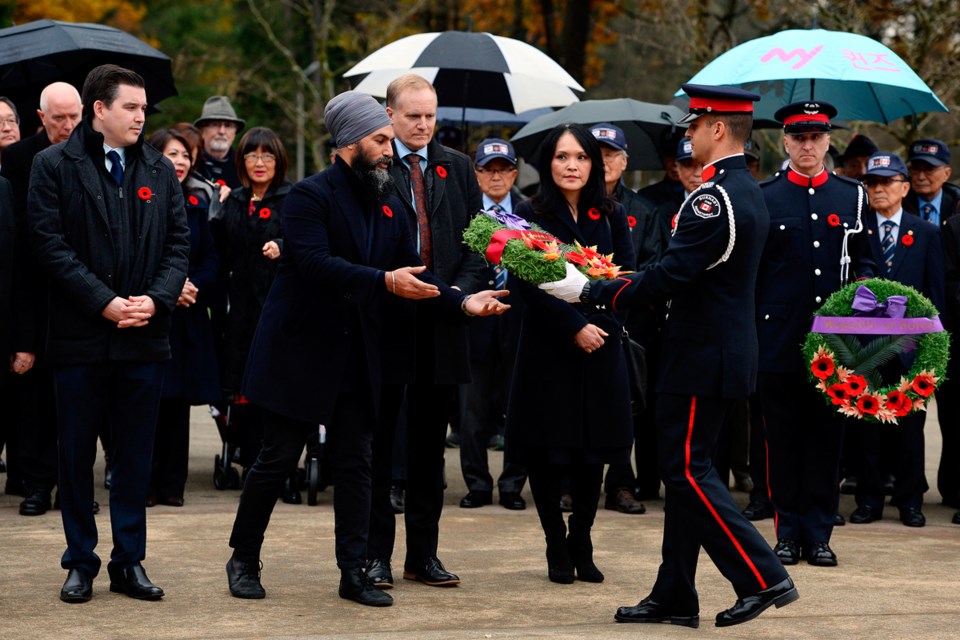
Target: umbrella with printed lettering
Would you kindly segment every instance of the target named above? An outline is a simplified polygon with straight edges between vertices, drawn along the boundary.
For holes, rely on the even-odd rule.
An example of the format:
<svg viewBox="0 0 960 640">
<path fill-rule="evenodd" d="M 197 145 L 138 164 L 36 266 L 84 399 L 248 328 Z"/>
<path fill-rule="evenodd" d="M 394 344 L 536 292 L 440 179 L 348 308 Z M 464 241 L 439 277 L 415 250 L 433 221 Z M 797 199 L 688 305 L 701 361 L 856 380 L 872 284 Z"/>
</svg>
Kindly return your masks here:
<svg viewBox="0 0 960 640">
<path fill-rule="evenodd" d="M 774 113 L 782 106 L 806 100 L 821 100 L 836 106 L 841 119 L 889 123 L 900 118 L 928 112 L 946 112 L 947 108 L 919 76 L 894 52 L 877 40 L 858 34 L 818 29 L 806 30 L 788 30 L 745 42 L 717 57 L 687 82 L 695 84 L 734 86 L 760 94 L 761 100 L 755 105 L 755 119 L 772 121 Z M 679 90 L 674 104 L 683 105 L 684 94 Z"/>
</svg>

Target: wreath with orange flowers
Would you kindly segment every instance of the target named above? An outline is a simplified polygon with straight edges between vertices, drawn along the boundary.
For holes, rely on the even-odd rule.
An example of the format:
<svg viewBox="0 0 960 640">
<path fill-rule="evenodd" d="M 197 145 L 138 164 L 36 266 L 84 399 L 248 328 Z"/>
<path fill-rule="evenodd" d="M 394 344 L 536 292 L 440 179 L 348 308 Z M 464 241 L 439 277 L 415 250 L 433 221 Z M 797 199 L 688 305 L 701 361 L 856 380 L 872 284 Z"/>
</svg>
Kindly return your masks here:
<svg viewBox="0 0 960 640">
<path fill-rule="evenodd" d="M 897 424 L 899 419 L 916 411 L 925 411 L 928 400 L 945 376 L 949 352 L 950 334 L 939 325 L 938 311 L 931 301 L 913 288 L 897 282 L 881 279 L 873 279 L 849 284 L 833 294 L 814 315 L 814 329 L 835 324 L 856 327 L 857 323 L 841 322 L 845 319 L 863 318 L 862 325 L 870 337 L 852 333 L 809 332 L 802 348 L 811 379 L 829 403 L 836 407 L 839 413 L 872 422 Z M 880 368 L 906 352 L 915 350 L 916 354 L 909 371 L 891 384 L 880 375 Z M 886 322 L 890 320 L 901 321 L 893 324 L 877 324 L 881 327 L 900 326 L 921 326 L 924 331 L 881 334 L 875 329 L 867 330 L 871 318 Z M 869 289 L 876 306 L 872 312 L 854 311 L 858 299 L 865 296 L 861 288 Z M 899 318 L 883 317 L 884 310 L 899 305 L 903 315 Z"/>
<path fill-rule="evenodd" d="M 613 279 L 624 273 L 613 261 L 613 254 L 605 255 L 598 252 L 595 247 L 582 246 L 577 242 L 573 245 L 564 244 L 555 237 L 511 214 L 500 214 L 493 212 L 482 212 L 473 218 L 464 232 L 464 242 L 471 250 L 484 256 L 488 262 L 500 265 L 515 276 L 533 284 L 539 284 L 561 280 L 565 277 L 565 262 L 571 263 L 591 280 Z M 504 224 L 497 217 L 513 221 L 511 226 Z M 521 222 L 526 228 L 517 228 Z"/>
</svg>

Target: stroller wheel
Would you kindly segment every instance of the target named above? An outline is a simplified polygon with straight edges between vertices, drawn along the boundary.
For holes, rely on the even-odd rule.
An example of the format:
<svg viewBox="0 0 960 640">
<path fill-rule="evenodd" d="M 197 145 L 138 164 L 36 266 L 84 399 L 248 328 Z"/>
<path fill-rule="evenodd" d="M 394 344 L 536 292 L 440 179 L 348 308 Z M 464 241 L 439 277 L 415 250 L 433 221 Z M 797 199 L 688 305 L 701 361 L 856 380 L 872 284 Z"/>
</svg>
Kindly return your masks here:
<svg viewBox="0 0 960 640">
<path fill-rule="evenodd" d="M 315 506 L 318 502 L 317 495 L 320 488 L 320 461 L 317 457 L 309 456 L 306 462 L 307 503 L 311 506 Z"/>
<path fill-rule="evenodd" d="M 221 459 L 219 455 L 215 455 L 215 466 L 213 476 L 213 482 L 215 489 L 221 491 L 227 489 L 228 485 L 228 480 L 227 475 L 221 464 Z"/>
</svg>

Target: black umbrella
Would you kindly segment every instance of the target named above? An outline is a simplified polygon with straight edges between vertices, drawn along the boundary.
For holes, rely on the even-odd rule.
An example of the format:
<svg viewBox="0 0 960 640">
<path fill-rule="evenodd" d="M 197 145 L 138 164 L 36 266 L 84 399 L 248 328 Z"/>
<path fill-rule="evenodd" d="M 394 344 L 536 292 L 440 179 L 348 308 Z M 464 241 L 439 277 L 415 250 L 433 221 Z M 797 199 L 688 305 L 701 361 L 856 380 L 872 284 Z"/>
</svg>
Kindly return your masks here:
<svg viewBox="0 0 960 640">
<path fill-rule="evenodd" d="M 39 95 L 46 85 L 56 81 L 68 82 L 79 89 L 89 71 L 97 66 L 110 63 L 134 70 L 144 78 L 148 101 L 154 104 L 167 97 L 178 95 L 173 79 L 170 58 L 138 38 L 115 28 L 98 24 L 41 20 L 0 30 L 0 93 L 14 100 L 24 117 L 37 108 Z"/>
<path fill-rule="evenodd" d="M 664 136 L 684 128 L 675 123 L 686 113 L 673 106 L 649 103 L 626 98 L 606 100 L 589 100 L 577 102 L 555 112 L 538 117 L 518 131 L 511 140 L 518 154 L 530 160 L 534 160 L 540 145 L 550 130 L 559 125 L 567 123 L 578 123 L 587 126 L 603 122 L 614 124 L 624 130 L 628 147 L 628 169 L 661 169 L 662 164 L 659 158 L 659 145 Z"/>
</svg>

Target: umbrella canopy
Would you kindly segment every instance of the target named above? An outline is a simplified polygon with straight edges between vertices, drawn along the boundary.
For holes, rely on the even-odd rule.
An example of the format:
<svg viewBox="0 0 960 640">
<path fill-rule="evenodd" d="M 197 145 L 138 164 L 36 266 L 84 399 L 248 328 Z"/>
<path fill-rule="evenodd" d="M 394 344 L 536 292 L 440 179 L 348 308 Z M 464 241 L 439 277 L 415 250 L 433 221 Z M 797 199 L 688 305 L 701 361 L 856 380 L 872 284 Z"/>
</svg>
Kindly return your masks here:
<svg viewBox="0 0 960 640">
<path fill-rule="evenodd" d="M 17 102 L 26 102 L 27 112 L 32 112 L 36 107 L 40 92 L 47 85 L 56 81 L 65 81 L 80 89 L 88 72 L 99 65 L 110 63 L 134 70 L 144 78 L 148 100 L 153 104 L 167 97 L 177 95 L 169 57 L 134 36 L 109 26 L 86 23 L 73 23 L 50 20 L 41 20 L 0 30 L 0 92 Z"/>
<path fill-rule="evenodd" d="M 506 111 L 517 114 L 536 108 L 565 106 L 579 100 L 572 90 L 585 91 L 562 67 L 538 49 L 520 41 L 487 33 L 448 31 L 413 35 L 396 41 L 374 52 L 345 73 L 344 77 L 359 81 L 354 89 L 379 97 L 385 97 L 387 85 L 401 75 L 412 72 L 425 77 L 436 88 L 439 106 L 455 106 Z"/>
<path fill-rule="evenodd" d="M 675 123 L 686 113 L 674 106 L 648 103 L 626 98 L 605 100 L 589 100 L 576 103 L 552 113 L 537 118 L 521 129 L 511 139 L 518 153 L 529 159 L 534 159 L 541 143 L 552 128 L 565 123 L 579 123 L 587 126 L 603 122 L 612 123 L 623 129 L 627 141 L 628 169 L 658 169 L 662 167 L 659 155 L 659 145 L 664 135 L 682 127 Z"/>
<path fill-rule="evenodd" d="M 842 119 L 889 123 L 899 118 L 934 111 L 947 111 L 946 107 L 912 69 L 895 53 L 879 42 L 857 34 L 816 29 L 812 30 L 789 30 L 743 43 L 721 55 L 696 74 L 689 82 L 696 84 L 735 86 L 761 94 L 761 101 L 755 106 L 755 118 L 772 119 L 777 109 L 789 103 L 814 99 L 823 100 L 836 106 Z"/>
<path fill-rule="evenodd" d="M 459 107 L 438 107 L 436 117 L 438 123 L 457 125 L 464 123 L 471 125 L 488 125 L 521 126 L 530 122 L 541 115 L 552 113 L 554 109 L 546 108 L 535 109 L 516 114 L 511 112 L 488 109 L 467 108 Z"/>
</svg>

